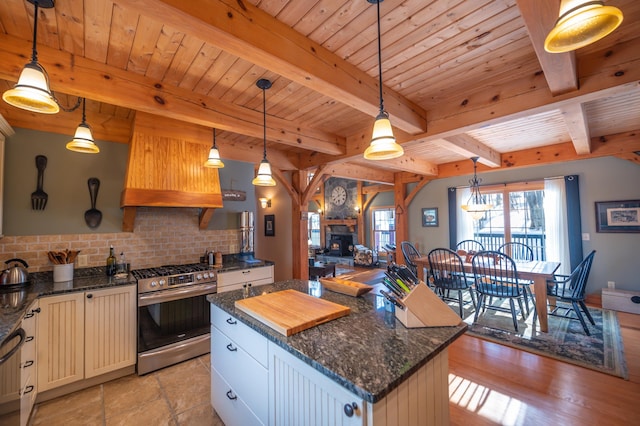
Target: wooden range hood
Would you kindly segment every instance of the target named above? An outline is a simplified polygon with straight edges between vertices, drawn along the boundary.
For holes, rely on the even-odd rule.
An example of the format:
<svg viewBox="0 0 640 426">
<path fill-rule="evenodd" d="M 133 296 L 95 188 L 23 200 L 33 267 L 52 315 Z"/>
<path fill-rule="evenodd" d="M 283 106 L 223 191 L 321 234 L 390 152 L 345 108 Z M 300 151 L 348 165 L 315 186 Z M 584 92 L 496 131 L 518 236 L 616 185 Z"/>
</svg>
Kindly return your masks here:
<svg viewBox="0 0 640 426">
<path fill-rule="evenodd" d="M 206 229 L 214 210 L 223 206 L 218 170 L 203 166 L 210 148 L 211 130 L 198 126 L 145 113 L 137 112 L 130 144 L 128 162 L 120 205 L 124 209 L 123 232 L 132 232 L 134 228 L 136 211 L 137 206 L 170 207 L 195 207 L 202 208 L 199 219 L 199 229 Z"/>
</svg>

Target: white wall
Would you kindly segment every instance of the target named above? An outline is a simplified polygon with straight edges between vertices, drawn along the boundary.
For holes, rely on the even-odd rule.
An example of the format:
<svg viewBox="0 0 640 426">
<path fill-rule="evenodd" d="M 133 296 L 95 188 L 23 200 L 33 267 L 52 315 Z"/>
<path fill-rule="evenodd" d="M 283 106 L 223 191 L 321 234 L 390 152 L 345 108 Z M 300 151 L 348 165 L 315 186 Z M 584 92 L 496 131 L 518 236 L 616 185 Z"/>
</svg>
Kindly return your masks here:
<svg viewBox="0 0 640 426">
<path fill-rule="evenodd" d="M 618 289 L 640 291 L 640 276 L 637 272 L 637 265 L 640 258 L 640 233 L 596 233 L 595 202 L 600 201 L 631 200 L 640 200 L 640 167 L 632 162 L 610 157 L 603 158 L 561 163 L 552 165 L 494 172 L 480 173 L 479 177 L 483 179 L 483 184 L 491 184 L 531 180 L 574 174 L 579 176 L 582 224 L 582 232 L 589 234 L 590 241 L 583 241 L 583 251 L 586 256 L 592 249 L 597 251 L 587 288 L 587 293 L 599 293 L 601 288 L 607 288 L 607 281 L 615 281 Z M 467 186 L 470 175 L 455 178 L 436 180 L 426 185 L 414 199 L 409 207 L 409 240 L 420 245 L 420 252 L 426 253 L 435 247 L 449 247 L 447 187 Z M 421 209 L 427 207 L 439 207 L 439 228 L 423 228 L 421 222 Z"/>
</svg>

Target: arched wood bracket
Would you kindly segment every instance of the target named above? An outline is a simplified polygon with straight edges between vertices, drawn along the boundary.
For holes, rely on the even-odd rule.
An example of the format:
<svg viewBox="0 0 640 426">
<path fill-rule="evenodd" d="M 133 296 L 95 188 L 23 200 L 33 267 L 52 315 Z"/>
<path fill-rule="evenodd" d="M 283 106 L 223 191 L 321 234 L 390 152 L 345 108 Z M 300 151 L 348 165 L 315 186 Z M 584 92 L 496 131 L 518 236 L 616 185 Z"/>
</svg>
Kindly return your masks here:
<svg viewBox="0 0 640 426">
<path fill-rule="evenodd" d="M 299 204 L 300 196 L 298 192 L 291 184 L 281 170 L 272 166 L 272 172 L 273 174 L 283 186 L 290 196 L 293 204 Z"/>
<path fill-rule="evenodd" d="M 200 210 L 199 221 L 199 229 L 202 230 L 206 230 L 208 227 L 209 222 L 215 212 L 216 208 L 204 208 Z"/>
</svg>

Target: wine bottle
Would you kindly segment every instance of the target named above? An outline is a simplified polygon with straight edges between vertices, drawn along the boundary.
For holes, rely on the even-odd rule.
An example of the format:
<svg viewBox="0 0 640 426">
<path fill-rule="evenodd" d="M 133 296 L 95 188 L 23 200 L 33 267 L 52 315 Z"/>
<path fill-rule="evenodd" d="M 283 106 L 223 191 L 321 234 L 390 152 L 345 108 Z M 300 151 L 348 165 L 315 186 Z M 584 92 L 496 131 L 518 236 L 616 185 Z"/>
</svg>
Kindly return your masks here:
<svg viewBox="0 0 640 426">
<path fill-rule="evenodd" d="M 107 276 L 114 276 L 116 272 L 116 258 L 114 252 L 114 248 L 112 244 L 110 247 L 110 252 L 108 257 L 106 260 L 106 272 Z"/>
</svg>

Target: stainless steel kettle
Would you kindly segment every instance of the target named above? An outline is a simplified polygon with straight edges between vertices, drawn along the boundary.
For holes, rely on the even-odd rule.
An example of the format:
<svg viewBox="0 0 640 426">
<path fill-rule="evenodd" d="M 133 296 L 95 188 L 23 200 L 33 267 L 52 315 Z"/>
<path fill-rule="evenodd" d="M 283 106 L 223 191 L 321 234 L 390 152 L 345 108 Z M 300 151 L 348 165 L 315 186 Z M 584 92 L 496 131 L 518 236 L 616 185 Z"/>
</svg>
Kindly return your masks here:
<svg viewBox="0 0 640 426">
<path fill-rule="evenodd" d="M 25 284 L 29 282 L 29 275 L 27 271 L 28 265 L 24 260 L 16 258 L 5 261 L 8 267 L 0 274 L 0 285 L 8 285 Z M 13 262 L 13 265 L 9 265 Z"/>
</svg>

